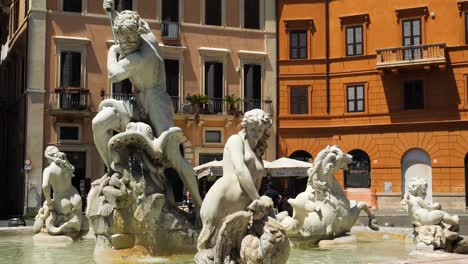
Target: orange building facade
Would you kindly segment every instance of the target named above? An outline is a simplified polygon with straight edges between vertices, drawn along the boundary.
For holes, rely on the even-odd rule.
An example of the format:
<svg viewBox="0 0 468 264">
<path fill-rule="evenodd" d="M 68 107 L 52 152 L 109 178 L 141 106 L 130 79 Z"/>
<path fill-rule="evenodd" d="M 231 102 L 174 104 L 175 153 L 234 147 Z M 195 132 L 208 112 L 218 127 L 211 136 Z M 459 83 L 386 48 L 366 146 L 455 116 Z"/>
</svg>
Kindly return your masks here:
<svg viewBox="0 0 468 264">
<path fill-rule="evenodd" d="M 467 204 L 466 176 L 468 145 L 468 32 L 468 1 L 420 0 L 409 1 L 399 0 L 393 1 L 353 0 L 329 1 L 281 0 L 278 13 L 279 55 L 279 128 L 278 156 L 291 156 L 303 159 L 312 158 L 328 145 L 339 145 L 345 152 L 353 154 L 355 160 L 349 170 L 336 176 L 350 199 L 366 201 L 379 209 L 398 208 L 409 179 L 416 176 L 426 177 L 429 187 L 427 200 L 434 200 L 451 209 L 465 209 Z"/>
</svg>

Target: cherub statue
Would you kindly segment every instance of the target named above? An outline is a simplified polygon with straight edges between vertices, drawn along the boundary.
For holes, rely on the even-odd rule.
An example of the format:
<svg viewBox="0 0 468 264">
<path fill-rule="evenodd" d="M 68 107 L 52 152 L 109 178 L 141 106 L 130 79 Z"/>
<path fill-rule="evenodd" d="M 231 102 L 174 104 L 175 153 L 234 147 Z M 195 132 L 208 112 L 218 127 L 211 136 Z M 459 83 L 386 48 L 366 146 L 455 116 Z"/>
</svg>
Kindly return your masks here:
<svg viewBox="0 0 468 264">
<path fill-rule="evenodd" d="M 407 211 L 413 222 L 414 226 L 438 225 L 442 223 L 457 228 L 459 224 L 459 219 L 458 215 L 451 215 L 442 210 L 441 205 L 438 203 L 430 204 L 425 201 L 424 200 L 427 194 L 427 182 L 424 178 L 420 177 L 415 177 L 410 181 L 408 186 L 409 192 L 405 194 L 404 198 L 401 203 L 402 207 Z"/>
<path fill-rule="evenodd" d="M 72 180 L 74 168 L 67 159 L 65 153 L 59 151 L 58 147 L 50 146 L 45 149 L 45 156 L 50 163 L 48 167 L 44 169 L 42 186 L 45 199 L 44 205 L 39 211 L 36 217 L 35 228 L 36 233 L 40 232 L 44 225 L 49 235 L 67 235 L 75 237 L 80 233 L 84 220 L 82 214 L 82 200 L 80 195 L 76 188 L 72 186 Z M 51 194 L 51 188 L 53 191 L 53 198 Z"/>
</svg>

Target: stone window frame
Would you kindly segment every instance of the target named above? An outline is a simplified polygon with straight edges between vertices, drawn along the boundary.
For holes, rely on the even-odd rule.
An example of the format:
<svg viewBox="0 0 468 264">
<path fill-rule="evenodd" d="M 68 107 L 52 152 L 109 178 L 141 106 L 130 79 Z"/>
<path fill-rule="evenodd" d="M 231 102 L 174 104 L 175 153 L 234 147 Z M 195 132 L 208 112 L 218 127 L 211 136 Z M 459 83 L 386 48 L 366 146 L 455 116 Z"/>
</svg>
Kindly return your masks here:
<svg viewBox="0 0 468 264">
<path fill-rule="evenodd" d="M 264 31 L 265 29 L 265 0 L 259 0 L 259 29 L 257 29 L 245 28 L 245 14 L 244 10 L 245 2 L 249 0 L 239 0 L 239 14 L 240 28 L 247 30 Z"/>
<path fill-rule="evenodd" d="M 56 50 L 56 77 L 55 75 L 56 83 L 55 81 L 56 87 L 54 88 L 61 88 L 61 52 L 66 51 L 79 52 L 81 55 L 81 66 L 80 89 L 86 89 L 87 77 L 87 61 L 88 47 L 92 40 L 85 38 L 72 37 L 58 36 L 54 36 L 53 39 L 56 47 L 55 52 Z"/>
<path fill-rule="evenodd" d="M 222 86 L 223 98 L 227 93 L 227 65 L 227 60 L 230 53 L 230 50 L 222 48 L 212 48 L 200 47 L 199 49 L 201 66 L 200 73 L 200 89 L 199 93 L 205 95 L 205 62 L 218 62 L 223 64 L 223 88 Z"/>
<path fill-rule="evenodd" d="M 83 137 L 83 131 L 82 126 L 81 124 L 73 123 L 57 123 L 56 126 L 57 143 L 63 144 L 74 143 L 82 143 Z M 60 130 L 61 127 L 74 127 L 78 128 L 78 139 L 76 140 L 65 139 L 61 139 Z"/>
<path fill-rule="evenodd" d="M 240 99 L 244 99 L 245 96 L 244 92 L 244 88 L 245 73 L 244 66 L 247 64 L 255 64 L 261 66 L 261 94 L 260 99 L 264 101 L 265 87 L 264 89 L 265 84 L 266 72 L 265 61 L 269 54 L 262 52 L 239 50 L 238 53 L 240 61 L 239 65 L 239 69 L 241 77 L 240 80 Z M 243 107 L 240 108 L 243 109 Z"/>
<path fill-rule="evenodd" d="M 429 15 L 429 10 L 427 6 L 421 6 L 417 7 L 409 8 L 396 9 L 395 11 L 397 19 L 397 22 L 400 26 L 400 30 L 398 30 L 398 40 L 397 47 L 402 47 L 403 40 L 404 36 L 403 31 L 403 21 L 408 20 L 416 19 L 420 19 L 420 41 L 421 45 L 426 43 L 426 26 Z"/>
<path fill-rule="evenodd" d="M 221 2 L 221 24 L 220 26 L 216 25 L 207 25 L 205 21 L 206 21 L 206 16 L 205 12 L 206 0 L 199 0 L 201 1 L 200 6 L 200 24 L 204 26 L 211 27 L 226 27 L 226 23 L 227 13 L 226 11 L 227 3 L 228 0 L 220 0 Z"/>
<path fill-rule="evenodd" d="M 310 115 L 312 114 L 312 110 L 311 99 L 312 89 L 311 85 L 306 85 L 303 84 L 299 85 L 289 85 L 287 86 L 288 94 L 288 115 L 293 116 L 301 116 Z M 307 112 L 305 113 L 291 113 L 291 89 L 294 88 L 306 88 L 307 90 Z"/>
<path fill-rule="evenodd" d="M 315 31 L 314 19 L 295 19 L 293 20 L 286 20 L 284 21 L 286 33 L 286 39 L 287 43 L 286 48 L 287 56 L 288 60 L 308 60 L 312 59 L 312 37 Z M 306 31 L 307 41 L 307 54 L 306 58 L 302 59 L 295 59 L 291 58 L 291 53 L 290 32 L 294 31 Z"/>
<path fill-rule="evenodd" d="M 176 0 L 178 1 L 179 11 L 179 19 L 178 23 L 183 23 L 184 21 L 184 6 L 185 0 Z M 162 4 L 163 0 L 159 0 L 158 2 L 158 6 L 157 10 L 156 19 L 158 22 L 162 22 Z M 175 0 L 171 0 L 173 1 Z"/>
<path fill-rule="evenodd" d="M 218 145 L 220 146 L 224 144 L 224 129 L 223 129 L 219 127 L 203 127 L 203 136 L 202 134 L 203 140 L 203 145 Z M 206 132 L 209 131 L 213 131 L 220 132 L 221 136 L 221 141 L 219 142 L 207 142 L 206 139 Z"/>
<path fill-rule="evenodd" d="M 68 14 L 81 15 L 87 14 L 87 1 L 89 0 L 81 0 L 82 4 L 82 11 L 80 13 L 76 12 L 63 11 L 64 1 L 67 1 L 65 0 L 58 0 L 58 11 L 64 13 Z"/>
</svg>

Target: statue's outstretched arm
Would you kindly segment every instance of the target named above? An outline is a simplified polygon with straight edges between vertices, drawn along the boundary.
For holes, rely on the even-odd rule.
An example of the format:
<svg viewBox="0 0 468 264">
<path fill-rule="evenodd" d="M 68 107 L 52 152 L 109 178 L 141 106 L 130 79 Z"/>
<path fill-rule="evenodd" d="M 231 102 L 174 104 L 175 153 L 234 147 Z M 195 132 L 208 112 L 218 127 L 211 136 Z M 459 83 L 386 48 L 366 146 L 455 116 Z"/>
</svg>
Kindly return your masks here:
<svg viewBox="0 0 468 264">
<path fill-rule="evenodd" d="M 239 181 L 241 187 L 248 195 L 252 201 L 259 199 L 260 197 L 253 181 L 252 176 L 248 168 L 245 163 L 244 158 L 244 142 L 240 136 L 234 136 L 229 139 L 227 143 L 229 152 L 231 157 L 235 173 Z"/>
<path fill-rule="evenodd" d="M 117 59 L 117 53 L 119 48 L 117 45 L 113 45 L 110 49 L 108 55 L 108 75 L 109 79 L 112 83 L 121 81 L 126 79 L 134 75 L 138 71 L 141 66 L 143 59 L 139 52 L 134 52 L 128 55 L 124 58 L 119 61 Z"/>
</svg>

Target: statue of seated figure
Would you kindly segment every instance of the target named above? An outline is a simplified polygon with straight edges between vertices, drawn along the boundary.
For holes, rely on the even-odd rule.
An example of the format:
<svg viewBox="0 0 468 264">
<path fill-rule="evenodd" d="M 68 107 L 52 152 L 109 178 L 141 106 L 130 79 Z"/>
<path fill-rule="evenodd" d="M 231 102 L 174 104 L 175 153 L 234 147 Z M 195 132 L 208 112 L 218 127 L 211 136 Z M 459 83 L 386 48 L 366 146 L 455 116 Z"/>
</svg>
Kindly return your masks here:
<svg viewBox="0 0 468 264">
<path fill-rule="evenodd" d="M 430 204 L 425 201 L 424 200 L 427 194 L 427 182 L 424 178 L 418 177 L 414 177 L 409 183 L 409 192 L 405 194 L 403 201 L 401 203 L 402 207 L 407 210 L 408 213 L 415 226 L 438 225 L 442 223 L 451 226 L 458 227 L 459 223 L 459 217 L 456 215 L 451 215 L 442 210 L 441 205 L 438 203 Z"/>
<path fill-rule="evenodd" d="M 59 151 L 58 147 L 50 146 L 45 149 L 45 156 L 50 163 L 48 167 L 44 169 L 42 186 L 44 195 L 46 199 L 43 206 L 39 211 L 34 226 L 35 232 L 40 233 L 44 226 L 48 234 L 53 235 L 67 235 L 71 237 L 77 237 L 82 230 L 83 221 L 82 204 L 82 199 L 77 189 L 73 187 L 72 180 L 74 168 L 67 159 L 65 153 Z M 51 194 L 51 188 L 53 191 L 53 198 Z"/>
</svg>

